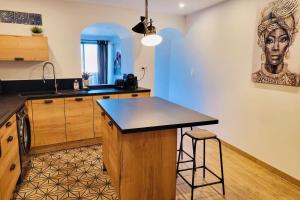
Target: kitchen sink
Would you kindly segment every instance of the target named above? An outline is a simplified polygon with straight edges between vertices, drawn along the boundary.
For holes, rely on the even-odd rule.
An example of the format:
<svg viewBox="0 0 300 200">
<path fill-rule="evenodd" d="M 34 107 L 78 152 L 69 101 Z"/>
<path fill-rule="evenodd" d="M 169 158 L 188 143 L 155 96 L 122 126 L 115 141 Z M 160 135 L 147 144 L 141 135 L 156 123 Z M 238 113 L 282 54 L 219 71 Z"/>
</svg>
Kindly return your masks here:
<svg viewBox="0 0 300 200">
<path fill-rule="evenodd" d="M 33 92 L 24 92 L 19 95 L 24 96 L 36 96 L 51 95 L 55 95 L 60 94 L 60 92 L 50 91 L 37 91 Z"/>
</svg>

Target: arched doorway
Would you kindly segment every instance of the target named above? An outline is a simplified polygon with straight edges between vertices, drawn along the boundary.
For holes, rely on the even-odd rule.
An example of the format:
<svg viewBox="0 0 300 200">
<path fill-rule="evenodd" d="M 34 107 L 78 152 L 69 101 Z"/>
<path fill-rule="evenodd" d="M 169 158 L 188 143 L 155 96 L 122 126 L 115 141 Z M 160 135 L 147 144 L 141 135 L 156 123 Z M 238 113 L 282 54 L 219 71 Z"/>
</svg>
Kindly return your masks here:
<svg viewBox="0 0 300 200">
<path fill-rule="evenodd" d="M 111 23 L 95 23 L 83 29 L 80 36 L 81 49 L 82 71 L 90 74 L 89 83 L 91 85 L 114 84 L 115 80 L 122 77 L 124 73 L 134 73 L 133 60 L 133 36 L 131 32 L 127 29 L 119 24 Z"/>
</svg>

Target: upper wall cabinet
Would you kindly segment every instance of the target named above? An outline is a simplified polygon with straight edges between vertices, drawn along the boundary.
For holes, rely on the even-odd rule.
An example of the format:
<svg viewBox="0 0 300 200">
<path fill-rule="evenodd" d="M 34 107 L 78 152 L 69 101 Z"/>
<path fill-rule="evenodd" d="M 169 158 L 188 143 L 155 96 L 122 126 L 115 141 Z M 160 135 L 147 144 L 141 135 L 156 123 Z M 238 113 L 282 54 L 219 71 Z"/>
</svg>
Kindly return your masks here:
<svg viewBox="0 0 300 200">
<path fill-rule="evenodd" d="M 45 61 L 49 60 L 48 49 L 48 38 L 46 37 L 32 36 L 16 36 L 4 35 L 0 35 L 0 61 Z"/>
</svg>

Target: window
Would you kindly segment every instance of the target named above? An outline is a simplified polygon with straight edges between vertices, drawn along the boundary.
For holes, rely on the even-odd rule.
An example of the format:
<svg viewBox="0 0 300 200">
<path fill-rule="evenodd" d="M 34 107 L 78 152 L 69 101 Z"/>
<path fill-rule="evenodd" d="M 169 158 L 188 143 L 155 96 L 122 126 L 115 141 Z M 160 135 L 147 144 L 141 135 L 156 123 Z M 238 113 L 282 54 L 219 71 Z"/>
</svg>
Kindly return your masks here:
<svg viewBox="0 0 300 200">
<path fill-rule="evenodd" d="M 97 57 L 98 52 L 97 48 L 97 44 L 90 44 L 82 43 L 81 45 L 81 49 L 82 67 L 82 72 L 88 72 L 91 74 L 89 80 L 89 84 L 91 85 L 95 85 L 99 84 L 97 79 L 98 69 L 97 64 L 98 66 Z"/>
<path fill-rule="evenodd" d="M 108 42 L 106 41 L 81 41 L 81 52 L 82 68 L 82 72 L 85 72 L 90 73 L 89 84 L 90 85 L 95 85 L 106 84 L 108 83 L 107 78 L 108 74 Z"/>
</svg>

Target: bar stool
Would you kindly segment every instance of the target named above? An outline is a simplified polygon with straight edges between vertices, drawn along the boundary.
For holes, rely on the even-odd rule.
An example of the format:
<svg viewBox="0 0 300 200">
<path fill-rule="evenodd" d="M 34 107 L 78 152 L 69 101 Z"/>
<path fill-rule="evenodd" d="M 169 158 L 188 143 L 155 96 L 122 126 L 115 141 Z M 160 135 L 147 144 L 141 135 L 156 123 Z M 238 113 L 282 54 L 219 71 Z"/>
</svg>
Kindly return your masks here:
<svg viewBox="0 0 300 200">
<path fill-rule="evenodd" d="M 181 144 L 183 149 L 183 144 L 182 141 L 184 132 L 183 134 L 183 128 L 180 128 L 180 146 Z M 183 158 L 183 153 L 184 152 L 180 151 L 180 149 L 177 149 L 177 153 L 178 151 L 181 157 L 182 160 Z M 194 130 L 192 129 L 194 128 L 190 127 L 191 130 Z"/>
<path fill-rule="evenodd" d="M 194 189 L 201 187 L 209 186 L 211 185 L 218 184 L 222 184 L 222 191 L 224 196 L 225 194 L 224 177 L 223 168 L 222 151 L 222 147 L 220 139 L 214 134 L 206 130 L 200 129 L 199 130 L 198 128 L 193 130 L 185 132 L 182 136 L 181 138 L 179 151 L 178 155 L 177 166 L 177 173 L 191 188 L 191 200 L 193 200 L 194 193 Z M 219 145 L 220 162 L 221 168 L 221 177 L 220 177 L 211 170 L 206 167 L 205 159 L 206 159 L 205 151 L 206 145 L 206 140 L 210 140 L 208 139 L 213 139 L 218 141 Z M 207 183 L 205 184 L 195 185 L 195 173 L 198 168 L 203 168 L 203 178 L 205 178 L 206 170 L 216 177 L 218 181 Z M 196 164 L 196 152 L 197 142 L 199 141 L 202 140 L 203 142 L 203 165 L 197 167 Z M 186 136 L 192 139 L 192 151 L 193 155 L 191 155 L 184 150 L 183 147 L 183 140 L 185 136 Z M 189 182 L 181 173 L 181 172 L 186 171 L 190 171 L 188 170 L 192 170 L 192 183 Z M 193 164 L 193 168 L 179 169 L 179 165 L 182 163 L 189 163 L 187 162 L 192 162 Z M 182 154 L 184 154 L 188 156 L 191 160 L 180 161 L 184 158 L 182 158 Z"/>
</svg>

